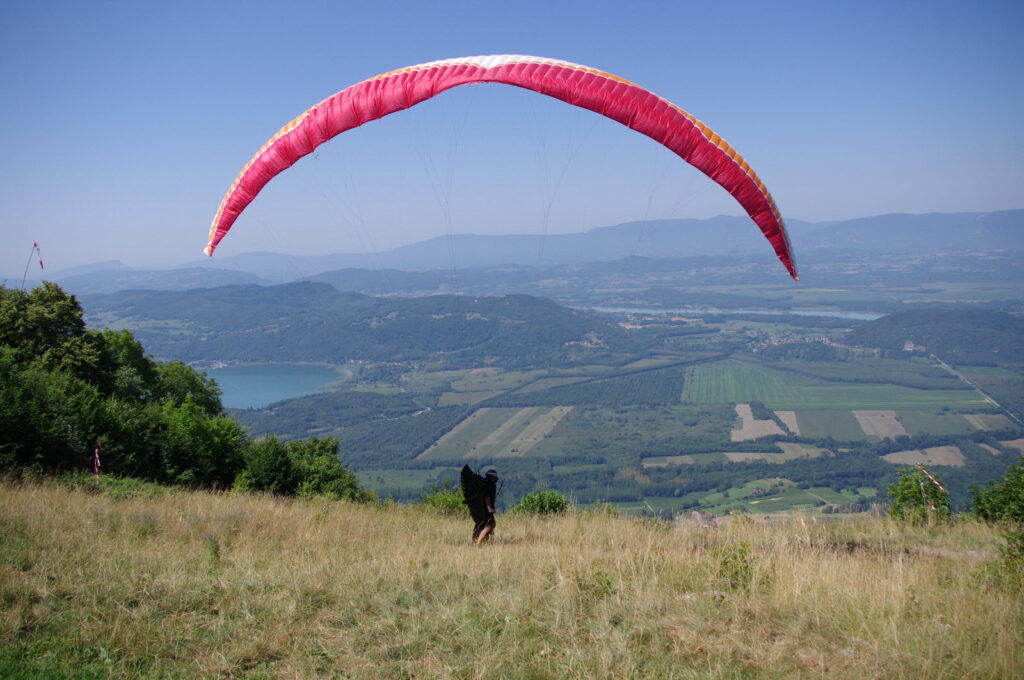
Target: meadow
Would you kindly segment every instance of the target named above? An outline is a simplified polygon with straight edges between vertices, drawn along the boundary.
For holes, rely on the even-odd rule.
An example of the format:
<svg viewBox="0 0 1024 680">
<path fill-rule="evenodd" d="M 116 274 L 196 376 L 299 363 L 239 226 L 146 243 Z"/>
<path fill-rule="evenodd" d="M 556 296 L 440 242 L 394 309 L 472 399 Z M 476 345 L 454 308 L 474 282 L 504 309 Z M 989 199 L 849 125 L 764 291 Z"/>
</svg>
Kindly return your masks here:
<svg viewBox="0 0 1024 680">
<path fill-rule="evenodd" d="M 831 523 L 805 515 L 759 522 L 741 514 L 712 529 L 687 521 L 668 523 L 577 511 L 553 519 L 502 514 L 494 542 L 477 549 L 468 544 L 470 521 L 412 506 L 358 505 L 176 490 L 72 490 L 53 483 L 5 483 L 0 492 L 0 676 L 27 678 L 435 678 L 439 679 L 648 678 L 1012 678 L 1024 665 L 1024 611 L 1019 595 L 989 588 L 977 577 L 980 566 L 996 552 L 1000 538 L 991 526 L 967 520 L 928 528 L 866 516 Z"/>
<path fill-rule="evenodd" d="M 696 404 L 737 403 L 759 401 L 774 409 L 790 410 L 817 409 L 844 409 L 985 408 L 986 401 L 972 389 L 918 389 L 890 384 L 830 382 L 820 378 L 783 372 L 753 363 L 730 360 L 691 367 L 687 369 L 682 398 L 684 402 Z"/>
</svg>

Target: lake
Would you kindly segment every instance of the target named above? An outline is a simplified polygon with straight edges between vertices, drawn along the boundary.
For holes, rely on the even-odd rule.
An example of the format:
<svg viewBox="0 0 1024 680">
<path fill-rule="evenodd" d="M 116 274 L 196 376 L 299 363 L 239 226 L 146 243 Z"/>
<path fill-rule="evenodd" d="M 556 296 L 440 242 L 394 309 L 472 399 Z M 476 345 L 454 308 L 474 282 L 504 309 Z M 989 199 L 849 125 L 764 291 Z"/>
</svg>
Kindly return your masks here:
<svg viewBox="0 0 1024 680">
<path fill-rule="evenodd" d="M 225 407 L 238 408 L 261 408 L 277 401 L 321 392 L 328 385 L 351 377 L 351 372 L 341 367 L 318 364 L 288 364 L 276 363 L 233 366 L 206 370 L 207 375 L 217 381 L 222 391 L 222 402 Z"/>
</svg>

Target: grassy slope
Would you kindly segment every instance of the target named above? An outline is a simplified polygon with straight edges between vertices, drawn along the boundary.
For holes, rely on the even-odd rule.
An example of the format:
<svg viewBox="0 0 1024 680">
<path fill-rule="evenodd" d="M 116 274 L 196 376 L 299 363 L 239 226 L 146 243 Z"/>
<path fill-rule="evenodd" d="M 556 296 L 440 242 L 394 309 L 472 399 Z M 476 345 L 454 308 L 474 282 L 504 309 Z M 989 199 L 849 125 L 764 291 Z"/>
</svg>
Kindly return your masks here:
<svg viewBox="0 0 1024 680">
<path fill-rule="evenodd" d="M 0 496 L 0 676 L 34 678 L 234 677 L 459 678 L 908 678 L 1007 678 L 1024 665 L 1024 636 L 1019 599 L 977 587 L 972 576 L 984 554 L 993 552 L 998 541 L 991 528 L 973 523 L 914 530 L 879 519 L 820 524 L 806 517 L 771 524 L 735 520 L 719 530 L 577 514 L 549 521 L 501 516 L 496 541 L 480 550 L 468 546 L 469 520 L 436 516 L 415 507 L 357 506 L 175 491 L 150 498 L 116 498 L 44 485 L 2 486 Z M 742 555 L 741 540 L 752 546 L 747 557 L 732 561 L 751 568 L 752 590 L 731 589 L 718 570 L 725 554 Z"/>
</svg>

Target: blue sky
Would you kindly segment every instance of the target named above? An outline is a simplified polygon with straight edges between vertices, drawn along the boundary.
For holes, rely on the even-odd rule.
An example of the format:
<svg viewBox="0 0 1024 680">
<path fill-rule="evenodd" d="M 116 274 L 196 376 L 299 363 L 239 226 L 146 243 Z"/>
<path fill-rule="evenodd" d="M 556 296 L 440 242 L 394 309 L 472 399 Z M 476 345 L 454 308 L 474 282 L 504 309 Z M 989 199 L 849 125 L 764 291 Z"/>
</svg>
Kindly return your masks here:
<svg viewBox="0 0 1024 680">
<path fill-rule="evenodd" d="M 989 211 L 1024 207 L 1024 91 L 1021 4 L 1010 2 L 509 2 L 15 2 L 0 2 L 0 276 L 20 276 L 33 241 L 39 241 L 49 270 L 115 258 L 135 267 L 168 267 L 199 258 L 215 208 L 239 169 L 273 132 L 310 105 L 359 80 L 397 67 L 463 55 L 517 53 L 559 58 L 606 70 L 643 85 L 699 117 L 742 153 L 769 187 L 785 217 L 814 222 L 894 212 Z M 724 191 L 655 143 L 608 120 L 523 90 L 493 85 L 460 88 L 410 110 L 340 136 L 272 182 L 224 239 L 218 257 L 256 250 L 304 253 L 376 251 L 447 233 L 562 233 L 634 220 L 742 213 Z"/>
</svg>

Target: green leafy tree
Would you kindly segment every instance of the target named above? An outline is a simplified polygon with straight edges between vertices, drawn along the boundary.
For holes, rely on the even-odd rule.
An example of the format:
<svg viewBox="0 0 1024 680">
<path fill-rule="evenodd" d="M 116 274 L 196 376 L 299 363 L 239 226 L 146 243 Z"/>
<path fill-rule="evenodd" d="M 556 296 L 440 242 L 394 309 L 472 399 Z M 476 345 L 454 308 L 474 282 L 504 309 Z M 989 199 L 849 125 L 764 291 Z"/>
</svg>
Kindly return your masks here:
<svg viewBox="0 0 1024 680">
<path fill-rule="evenodd" d="M 98 335 L 103 351 L 103 371 L 97 375 L 99 384 L 106 394 L 138 401 L 152 401 L 156 397 L 155 390 L 158 380 L 158 365 L 147 357 L 141 344 L 126 330 L 117 331 L 105 330 Z"/>
<path fill-rule="evenodd" d="M 1000 547 L 999 558 L 984 565 L 981 570 L 982 576 L 990 583 L 1019 592 L 1024 591 L 1024 458 L 1020 458 L 1008 471 L 1003 481 L 990 483 L 984 490 L 973 489 L 973 508 L 975 513 L 985 519 L 1005 522 L 1003 532 L 1006 544 Z"/>
<path fill-rule="evenodd" d="M 1024 523 L 1024 458 L 1020 458 L 1014 465 L 1010 467 L 1003 481 L 997 483 L 993 481 L 983 490 L 972 489 L 973 493 L 973 501 L 972 506 L 975 513 L 982 518 L 990 520 L 1001 520 Z"/>
<path fill-rule="evenodd" d="M 229 418 L 221 417 L 211 418 L 205 417 L 200 408 L 189 399 L 177 406 L 170 402 L 164 403 L 163 410 L 168 429 L 161 449 L 167 480 L 176 483 L 205 486 L 230 486 L 245 464 L 242 450 L 245 439 L 241 428 Z"/>
<path fill-rule="evenodd" d="M 222 416 L 219 390 L 213 381 L 180 362 L 161 364 L 152 360 L 129 331 L 97 331 L 86 329 L 79 301 L 49 281 L 27 292 L 0 287 L 0 436 L 0 466 L 4 469 L 30 469 L 46 472 L 88 467 L 95 440 L 102 441 L 104 470 L 165 482 L 223 486 L 231 484 L 242 466 L 246 440 L 237 423 Z"/>
<path fill-rule="evenodd" d="M 322 496 L 338 500 L 365 501 L 372 499 L 372 494 L 361 487 L 355 474 L 343 466 L 338 455 L 339 440 L 330 438 L 323 439 L 311 438 L 289 442 L 288 451 L 299 481 L 295 492 L 301 497 Z"/>
<path fill-rule="evenodd" d="M 31 469 L 39 471 L 57 471 L 85 465 L 101 403 L 101 398 L 96 387 L 63 372 L 49 372 L 35 366 L 23 367 L 14 363 L 9 348 L 0 348 L 0 371 L 4 374 L 0 384 L 0 462 L 6 469 Z"/>
<path fill-rule="evenodd" d="M 918 468 L 900 469 L 898 480 L 887 489 L 890 500 L 889 515 L 896 519 L 905 520 L 915 523 L 923 523 L 938 518 L 948 518 L 950 514 L 950 506 L 949 495 L 937 486 Z"/>
<path fill-rule="evenodd" d="M 257 442 L 251 442 L 246 453 L 244 470 L 236 478 L 235 487 L 245 490 L 260 491 L 283 495 L 294 495 L 299 485 L 299 474 L 292 462 L 287 445 L 275 436 L 271 435 Z"/>
<path fill-rule="evenodd" d="M 158 376 L 156 394 L 158 398 L 180 404 L 189 398 L 207 415 L 212 416 L 220 415 L 223 410 L 221 399 L 222 392 L 214 380 L 179 360 L 157 364 Z"/>
</svg>

